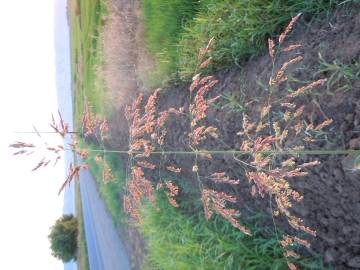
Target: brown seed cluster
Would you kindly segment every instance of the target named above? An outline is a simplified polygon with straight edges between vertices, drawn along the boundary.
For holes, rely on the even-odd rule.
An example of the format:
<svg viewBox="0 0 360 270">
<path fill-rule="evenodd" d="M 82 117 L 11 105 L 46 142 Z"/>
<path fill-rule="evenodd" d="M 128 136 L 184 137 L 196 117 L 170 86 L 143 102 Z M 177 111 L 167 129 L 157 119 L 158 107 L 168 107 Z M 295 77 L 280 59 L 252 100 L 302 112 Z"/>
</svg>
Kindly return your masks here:
<svg viewBox="0 0 360 270">
<path fill-rule="evenodd" d="M 214 173 L 209 176 L 209 178 L 212 182 L 220 184 L 227 184 L 236 185 L 240 183 L 240 181 L 238 180 L 230 179 L 230 177 L 225 174 L 227 173 L 223 172 L 217 172 L 219 173 Z"/>
<path fill-rule="evenodd" d="M 290 105 L 285 106 L 287 110 L 284 114 L 284 118 L 280 121 L 274 121 L 272 125 L 263 130 L 260 136 L 258 132 L 248 128 L 244 131 L 237 133 L 243 136 L 243 141 L 240 149 L 248 153 L 247 160 L 248 166 L 246 176 L 252 185 L 251 194 L 255 197 L 257 193 L 263 198 L 267 195 L 275 199 L 276 207 L 275 211 L 276 215 L 280 214 L 286 217 L 290 226 L 299 231 L 302 231 L 316 237 L 316 231 L 305 225 L 303 220 L 290 213 L 294 202 L 298 202 L 302 200 L 303 196 L 290 187 L 289 179 L 309 175 L 304 169 L 319 165 L 318 160 L 302 163 L 294 156 L 289 156 L 278 164 L 275 162 L 277 157 L 277 152 L 289 151 L 290 153 L 295 147 L 291 149 L 286 148 L 289 135 L 292 141 L 295 136 L 300 140 L 305 137 L 304 132 L 305 128 L 300 119 L 305 108 Z M 246 127 L 262 125 L 266 114 L 271 120 L 273 116 L 272 109 L 267 107 L 260 112 L 259 118 L 260 124 L 256 123 L 252 123 L 247 119 Z M 298 258 L 289 247 L 284 254 L 290 257 Z M 331 121 L 326 121 L 318 126 L 324 126 Z M 300 149 L 296 147 L 294 154 Z"/>
<path fill-rule="evenodd" d="M 116 179 L 115 175 L 113 173 L 111 168 L 109 164 L 106 160 L 107 159 L 101 158 L 96 159 L 98 160 L 97 164 L 102 170 L 102 180 L 104 184 L 106 184 L 112 181 L 115 181 Z"/>
<path fill-rule="evenodd" d="M 192 86 L 190 86 L 190 91 L 193 91 L 199 87 L 198 91 L 197 91 L 193 100 L 192 104 L 190 104 L 190 111 L 192 118 L 191 126 L 196 127 L 200 121 L 206 118 L 206 113 L 210 105 L 211 104 L 216 101 L 219 97 L 218 95 L 217 97 L 210 99 L 206 99 L 205 96 L 218 82 L 218 80 L 211 80 L 207 82 L 203 85 L 199 82 L 201 82 L 200 74 L 199 74 L 194 77 L 195 78 L 193 82 Z"/>
<path fill-rule="evenodd" d="M 128 195 L 124 196 L 123 202 L 124 204 L 124 208 L 125 212 L 131 215 L 131 216 L 136 222 L 141 223 L 141 219 L 140 217 L 139 210 L 143 205 L 145 200 L 147 200 L 154 205 L 155 205 L 154 187 L 150 180 L 146 178 L 144 172 L 142 168 L 138 166 L 133 166 L 131 169 L 130 179 L 128 179 L 127 188 Z"/>
<path fill-rule="evenodd" d="M 65 147 L 62 145 L 49 146 L 45 142 L 45 148 L 40 145 L 35 145 L 30 143 L 16 142 L 10 145 L 11 148 L 21 149 L 13 154 L 15 155 L 30 155 L 37 151 L 46 151 L 47 155 L 38 162 L 32 170 L 33 171 L 46 167 L 53 161 L 54 167 L 62 157 L 62 154 L 66 151 L 71 150 L 79 156 L 86 159 L 89 155 L 88 151 L 80 148 L 79 143 L 74 132 L 69 132 L 69 126 L 63 119 L 60 112 L 58 112 L 59 121 L 57 122 L 52 114 L 50 126 L 62 139 L 70 135 L 72 139 L 72 143 L 68 143 Z M 99 116 L 94 117 L 92 110 L 87 102 L 86 112 L 83 118 L 85 135 L 87 136 L 94 135 L 103 141 L 106 138 L 109 130 L 107 122 L 105 120 L 101 120 Z M 87 163 L 83 163 L 79 165 L 70 164 L 68 175 L 65 181 L 59 190 L 59 194 L 73 179 L 78 178 L 81 170 L 89 169 Z M 104 181 L 108 181 L 114 179 L 109 166 L 105 164 L 104 166 L 103 175 Z M 37 135 L 41 138 L 41 134 L 34 128 Z M 94 158 L 97 164 L 99 161 L 99 157 Z"/>
<path fill-rule="evenodd" d="M 102 118 L 99 114 L 95 115 L 91 106 L 89 102 L 87 101 L 86 100 L 85 112 L 83 116 L 82 123 L 83 121 L 83 132 L 85 137 L 89 137 L 92 136 L 96 138 L 98 142 L 99 143 L 103 143 L 107 138 L 108 140 L 109 130 L 109 126 L 107 120 Z"/>
<path fill-rule="evenodd" d="M 56 122 L 54 117 L 52 114 L 52 122 L 49 124 L 51 128 L 63 138 L 64 138 L 67 133 L 68 135 L 69 129 L 69 128 L 68 124 L 64 122 L 62 117 L 60 111 L 58 111 L 59 119 L 59 123 Z"/>
<path fill-rule="evenodd" d="M 125 113 L 126 117 L 130 124 L 129 130 L 130 140 L 129 153 L 131 154 L 138 151 L 142 152 L 135 157 L 149 157 L 157 145 L 163 145 L 167 131 L 165 127 L 165 124 L 171 112 L 167 111 L 159 112 L 158 114 L 156 107 L 156 103 L 160 93 L 160 89 L 158 89 L 149 97 L 143 111 L 141 106 L 144 98 L 145 97 L 141 94 L 137 97 L 131 106 L 127 106 Z"/>
<path fill-rule="evenodd" d="M 68 175 L 65 181 L 62 185 L 60 189 L 59 190 L 58 194 L 60 195 L 61 193 L 67 185 L 71 185 L 70 184 L 74 178 L 77 180 L 79 180 L 79 176 L 80 172 L 82 169 L 87 170 L 88 168 L 87 164 L 75 165 L 74 165 L 71 163 L 69 167 L 69 170 Z"/>
<path fill-rule="evenodd" d="M 316 236 L 316 231 L 305 225 L 304 221 L 291 213 L 292 204 L 303 200 L 303 196 L 290 187 L 289 179 L 297 177 L 302 177 L 308 175 L 306 169 L 321 164 L 317 160 L 302 163 L 297 157 L 297 152 L 304 149 L 303 145 L 295 145 L 316 141 L 311 135 L 312 132 L 320 131 L 332 123 L 330 118 L 315 126 L 311 123 L 307 123 L 304 118 L 305 105 L 300 106 L 295 103 L 295 98 L 306 94 L 315 88 L 324 84 L 327 79 L 320 79 L 300 87 L 276 101 L 269 99 L 268 103 L 262 106 L 257 117 L 252 115 L 251 119 L 258 119 L 252 123 L 249 116 L 243 114 L 243 129 L 236 133 L 243 138 L 240 149 L 248 154 L 244 160 L 239 160 L 242 165 L 247 164 L 246 175 L 252 185 L 251 192 L 253 196 L 259 194 L 262 199 L 267 195 L 274 199 L 276 206 L 274 216 L 281 215 L 286 217 L 290 226 L 296 230 L 306 233 L 312 236 Z M 277 71 L 273 72 L 274 76 L 270 78 L 269 83 L 272 92 L 288 79 L 286 73 L 289 67 L 304 59 L 300 54 L 284 62 Z M 284 256 L 297 259 L 301 257 L 291 249 L 294 242 L 309 248 L 309 242 L 294 236 L 285 236 L 281 243 L 285 250 Z M 285 30 L 280 36 L 278 42 L 279 48 L 301 14 L 293 18 Z M 280 52 L 274 41 L 269 38 L 268 43 L 270 56 L 276 64 L 276 55 Z M 301 44 L 292 44 L 281 50 L 281 52 L 289 52 L 300 48 Z M 292 262 L 288 261 L 289 269 L 298 269 Z"/>
<path fill-rule="evenodd" d="M 287 26 L 285 30 L 281 33 L 278 40 L 279 44 L 282 44 L 285 39 L 287 36 L 291 31 L 295 23 L 299 18 L 301 15 L 301 13 L 297 14 L 299 15 L 294 16 L 290 22 Z"/>
<path fill-rule="evenodd" d="M 207 112 L 211 104 L 218 100 L 219 96 L 210 99 L 206 97 L 207 93 L 219 82 L 210 76 L 201 77 L 201 73 L 195 75 L 189 89 L 190 93 L 190 102 L 189 109 L 191 120 L 189 138 L 189 146 L 197 155 L 212 159 L 210 152 L 206 150 L 196 148 L 210 136 L 216 139 L 219 137 L 219 132 L 217 128 L 212 126 L 207 126 L 203 124 L 203 120 L 207 117 Z M 237 219 L 239 212 L 234 209 L 227 208 L 225 203 L 236 203 L 236 198 L 223 192 L 218 192 L 212 189 L 204 188 L 202 183 L 200 188 L 202 193 L 202 200 L 206 219 L 210 219 L 212 215 L 213 211 L 227 220 L 234 226 L 246 234 L 251 235 L 251 232 L 239 223 Z M 235 185 L 239 184 L 239 180 L 230 179 L 223 171 L 209 175 L 208 179 L 217 184 L 228 184 Z M 197 176 L 199 182 L 201 182 L 201 178 L 199 176 L 199 164 L 196 162 L 193 167 L 192 170 Z M 212 59 L 210 56 L 205 61 L 200 64 L 198 68 L 202 69 L 209 65 Z M 204 56 L 209 50 L 200 50 L 199 55 Z M 209 44 L 213 41 L 212 39 Z"/>
<path fill-rule="evenodd" d="M 145 96 L 141 94 L 136 98 L 132 105 L 127 107 L 125 115 L 129 123 L 129 133 L 130 137 L 129 152 L 130 156 L 134 163 L 131 169 L 131 174 L 127 182 L 127 189 L 128 195 L 124 196 L 124 209 L 137 222 L 141 222 L 139 211 L 145 200 L 150 202 L 155 205 L 154 191 L 155 192 L 154 184 L 146 177 L 143 169 L 154 170 L 157 166 L 148 160 L 148 159 L 155 150 L 164 144 L 167 132 L 165 125 L 171 114 L 183 114 L 183 108 L 176 109 L 172 108 L 158 113 L 156 106 L 158 98 L 160 94 L 160 89 L 157 89 L 148 99 L 143 110 L 142 105 Z M 178 207 L 176 200 L 174 198 L 178 192 L 172 182 L 170 181 L 165 183 L 170 192 L 166 193 L 169 201 L 173 206 Z M 167 170 L 177 173 L 181 173 L 181 168 L 177 168 L 173 166 L 166 166 Z M 161 189 L 162 183 L 160 181 L 155 190 Z"/>
<path fill-rule="evenodd" d="M 178 186 L 174 185 L 172 181 L 168 181 L 164 184 L 166 184 L 166 186 L 169 190 L 169 192 L 166 192 L 166 195 L 168 199 L 170 204 L 175 207 L 179 207 L 179 206 L 176 200 L 175 201 L 175 197 L 179 194 L 179 190 Z"/>
<path fill-rule="evenodd" d="M 24 155 L 29 156 L 37 152 L 44 152 L 48 154 L 40 160 L 32 170 L 35 171 L 41 168 L 46 168 L 52 161 L 54 166 L 55 166 L 62 157 L 62 153 L 65 151 L 64 146 L 60 145 L 50 146 L 45 142 L 45 146 L 41 145 L 36 145 L 31 143 L 21 142 L 18 141 L 8 146 L 12 148 L 21 149 L 16 151 L 13 155 Z M 64 122 L 60 112 L 58 112 L 59 118 L 59 122 L 55 122 L 55 117 L 52 115 L 50 126 L 55 132 L 57 134 L 63 139 L 66 135 L 70 133 L 68 124 Z M 36 134 L 41 138 L 41 135 L 34 126 Z"/>
<path fill-rule="evenodd" d="M 221 216 L 227 220 L 236 228 L 240 230 L 247 235 L 251 235 L 251 231 L 246 228 L 238 222 L 239 221 L 235 218 L 239 215 L 239 211 L 225 207 L 227 202 L 234 203 L 236 202 L 236 198 L 223 192 L 219 192 L 211 189 L 202 189 L 202 200 L 206 219 L 209 220 L 214 212 Z"/>
</svg>

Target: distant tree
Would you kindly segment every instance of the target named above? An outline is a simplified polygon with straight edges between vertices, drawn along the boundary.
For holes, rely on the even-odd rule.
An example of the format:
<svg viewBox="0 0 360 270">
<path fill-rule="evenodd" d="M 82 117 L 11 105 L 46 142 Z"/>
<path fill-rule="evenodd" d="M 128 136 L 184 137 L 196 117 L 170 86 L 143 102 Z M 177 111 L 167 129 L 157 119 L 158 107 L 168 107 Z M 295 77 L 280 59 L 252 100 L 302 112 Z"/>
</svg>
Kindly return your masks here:
<svg viewBox="0 0 360 270">
<path fill-rule="evenodd" d="M 77 246 L 78 226 L 78 222 L 76 218 L 72 215 L 64 215 L 60 218 L 59 218 L 51 228 L 51 231 L 48 237 L 50 241 L 51 245 L 52 255 L 57 258 L 65 262 L 71 261 L 72 259 L 76 259 Z"/>
</svg>

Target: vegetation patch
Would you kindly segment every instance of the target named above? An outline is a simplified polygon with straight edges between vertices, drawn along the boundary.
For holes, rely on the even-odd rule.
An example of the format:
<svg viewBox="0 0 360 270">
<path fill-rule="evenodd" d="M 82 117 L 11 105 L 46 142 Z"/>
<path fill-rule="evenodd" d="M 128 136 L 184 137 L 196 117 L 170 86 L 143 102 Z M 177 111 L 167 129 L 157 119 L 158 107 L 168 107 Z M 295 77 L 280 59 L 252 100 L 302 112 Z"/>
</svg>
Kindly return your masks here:
<svg viewBox="0 0 360 270">
<path fill-rule="evenodd" d="M 291 18 L 299 13 L 308 14 L 318 14 L 323 11 L 329 10 L 333 5 L 335 1 L 322 0 L 318 1 L 313 1 L 279 0 L 275 1 L 269 0 L 227 0 L 223 1 L 213 1 L 207 5 L 206 9 L 198 14 L 195 18 L 184 27 L 185 30 L 182 35 L 179 43 L 181 64 L 179 67 L 179 72 L 183 78 L 189 78 L 197 66 L 197 51 L 193 49 L 204 47 L 211 38 L 215 39 L 214 47 L 211 55 L 214 61 L 213 66 L 218 67 L 229 65 L 241 65 L 241 62 L 249 57 L 258 55 L 264 51 L 266 38 L 279 31 Z"/>
<path fill-rule="evenodd" d="M 299 13 L 303 13 L 307 15 L 319 13 L 328 10 L 340 1 L 324 0 L 317 1 L 313 0 L 300 1 L 292 0 L 288 1 L 282 0 L 273 1 L 269 0 L 233 0 L 217 1 L 213 0 L 199 1 L 182 1 L 169 2 L 159 1 L 142 1 L 143 13 L 147 46 L 157 59 L 159 80 L 170 77 L 188 80 L 193 73 L 197 66 L 198 52 L 197 48 L 204 47 L 212 37 L 216 41 L 211 55 L 213 59 L 212 68 L 218 68 L 231 65 L 240 65 L 242 61 L 252 56 L 258 55 L 264 51 L 266 38 L 278 32 L 292 17 Z"/>
<path fill-rule="evenodd" d="M 70 25 L 71 55 L 72 85 L 74 99 L 75 126 L 81 127 L 81 118 L 84 113 L 86 103 L 88 100 L 96 112 L 105 115 L 110 113 L 108 106 L 105 105 L 107 101 L 107 89 L 101 74 L 102 61 L 101 50 L 101 32 L 106 20 L 107 9 L 106 4 L 103 0 L 88 1 L 68 0 L 69 21 Z"/>
<path fill-rule="evenodd" d="M 115 225 L 119 225 L 126 226 L 127 222 L 126 221 L 127 219 L 123 211 L 123 207 L 121 198 L 124 193 L 124 189 L 126 180 L 126 173 L 122 170 L 123 166 L 121 161 L 116 153 L 107 153 L 103 151 L 96 151 L 100 148 L 94 144 L 87 144 L 83 141 L 82 145 L 82 149 L 86 149 L 89 154 L 86 158 L 86 163 L 88 163 L 90 170 L 96 181 L 101 195 L 105 202 L 110 213 L 113 218 Z"/>
<path fill-rule="evenodd" d="M 173 207 L 169 204 L 166 197 L 162 193 L 157 200 L 157 209 L 149 205 L 141 211 L 142 222 L 139 226 L 139 230 L 143 233 L 147 243 L 148 255 L 145 269 L 228 269 L 247 269 L 251 270 L 264 269 L 269 269 L 278 270 L 287 268 L 287 263 L 273 229 L 265 228 L 257 225 L 257 220 L 261 219 L 261 215 L 253 216 L 249 224 L 253 232 L 253 236 L 247 236 L 220 218 L 216 218 L 210 222 L 205 219 L 200 209 L 195 209 L 191 215 Z M 306 269 L 324 269 L 319 264 L 303 259 L 299 264 Z"/>
<path fill-rule="evenodd" d="M 199 8 L 201 2 L 193 0 L 176 0 L 172 1 L 152 0 L 142 0 L 142 11 L 145 30 L 145 39 L 147 47 L 151 53 L 156 57 L 157 69 L 152 76 L 156 76 L 157 81 L 162 82 L 168 79 L 171 74 L 175 73 L 178 67 L 179 59 L 178 44 L 184 23 L 193 18 Z"/>
</svg>

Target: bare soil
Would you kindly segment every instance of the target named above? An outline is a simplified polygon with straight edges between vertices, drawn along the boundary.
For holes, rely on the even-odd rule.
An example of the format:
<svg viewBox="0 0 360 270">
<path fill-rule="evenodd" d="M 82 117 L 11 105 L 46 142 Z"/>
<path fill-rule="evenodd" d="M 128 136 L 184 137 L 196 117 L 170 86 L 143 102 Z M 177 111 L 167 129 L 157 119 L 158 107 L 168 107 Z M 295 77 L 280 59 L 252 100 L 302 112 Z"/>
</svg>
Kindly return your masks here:
<svg viewBox="0 0 360 270">
<path fill-rule="evenodd" d="M 304 200 L 293 208 L 293 213 L 302 218 L 307 225 L 317 230 L 318 237 L 311 239 L 312 245 L 310 250 L 304 252 L 322 254 L 325 264 L 333 269 L 360 269 L 360 172 L 353 169 L 354 155 L 337 155 L 325 156 L 315 156 L 301 157 L 305 162 L 317 158 L 323 164 L 311 170 L 309 176 L 291 182 L 292 186 L 304 196 Z M 114 20 L 105 39 L 105 55 L 108 62 L 108 84 L 113 94 L 114 115 L 110 120 L 112 139 L 109 147 L 119 149 L 128 149 L 128 128 L 124 115 L 124 106 L 144 87 L 138 75 L 142 67 L 140 58 L 145 57 L 148 68 L 153 62 L 144 49 L 141 37 L 143 30 L 139 26 L 138 1 L 113 0 L 115 13 L 110 16 L 110 21 Z M 302 43 L 301 52 L 304 56 L 301 67 L 293 70 L 294 77 L 304 81 L 310 81 L 316 78 L 331 76 L 331 72 L 316 73 L 319 69 L 319 54 L 331 64 L 334 60 L 350 65 L 360 61 L 360 6 L 355 4 L 349 9 L 339 9 L 329 16 L 323 16 L 315 20 L 306 14 L 302 16 L 288 40 L 289 44 Z M 324 87 L 301 100 L 306 107 L 306 117 L 309 122 L 318 123 L 323 121 L 325 116 L 331 118 L 335 121 L 328 130 L 327 137 L 309 147 L 313 149 L 360 149 L 360 80 L 347 81 L 342 79 L 328 89 Z M 213 95 L 229 93 L 237 97 L 244 97 L 243 104 L 250 103 L 253 110 L 268 96 L 261 84 L 267 84 L 272 70 L 272 64 L 268 54 L 250 59 L 240 69 L 234 68 L 220 71 L 213 75 L 221 81 L 213 91 Z M 212 161 L 202 160 L 199 167 L 211 171 L 225 171 L 233 177 L 244 180 L 237 188 L 219 187 L 226 191 L 237 195 L 239 201 L 238 206 L 246 219 L 247 209 L 271 212 L 268 199 L 254 198 L 250 195 L 250 187 L 240 166 L 230 156 L 216 156 Z M 242 127 L 242 113 L 220 107 L 226 104 L 223 99 L 216 107 L 210 109 L 208 121 L 220 129 L 224 146 L 210 139 L 203 145 L 203 149 L 239 149 L 241 142 L 236 134 Z M 187 150 L 189 125 L 186 119 L 172 118 L 167 125 L 168 131 L 165 149 L 170 150 Z M 159 111 L 174 107 L 188 106 L 188 84 L 180 86 L 170 86 L 162 91 L 158 104 Z M 184 169 L 185 186 L 196 186 L 192 172 L 193 158 L 173 155 L 168 155 L 163 159 Z M 140 267 L 143 252 L 140 247 L 142 242 L 137 232 L 130 232 L 129 239 L 138 239 L 128 248 L 140 250 L 140 255 L 135 264 Z M 285 221 L 280 218 L 276 221 L 280 230 L 284 230 L 293 233 Z M 350 85 L 347 91 L 337 90 L 345 84 Z M 285 89 L 281 89 L 276 93 L 279 97 L 284 94 Z M 270 220 L 263 223 L 267 226 L 273 226 Z"/>
<path fill-rule="evenodd" d="M 118 108 L 129 102 L 134 95 L 139 91 L 146 92 L 150 92 L 146 87 L 148 78 L 147 75 L 154 66 L 154 61 L 148 52 L 146 51 L 143 38 L 144 32 L 140 19 L 140 1 L 118 0 L 111 0 L 109 3 L 109 13 L 104 30 L 103 37 L 103 57 L 105 61 L 103 69 L 105 81 L 111 93 L 111 100 L 114 107 Z"/>
</svg>

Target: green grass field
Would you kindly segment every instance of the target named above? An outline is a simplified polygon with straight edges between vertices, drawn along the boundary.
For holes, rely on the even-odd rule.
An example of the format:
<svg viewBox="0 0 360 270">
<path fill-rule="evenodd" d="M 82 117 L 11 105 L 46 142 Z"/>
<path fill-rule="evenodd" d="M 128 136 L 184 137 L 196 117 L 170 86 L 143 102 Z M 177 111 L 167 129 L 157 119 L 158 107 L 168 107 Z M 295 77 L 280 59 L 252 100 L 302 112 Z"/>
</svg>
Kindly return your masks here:
<svg viewBox="0 0 360 270">
<path fill-rule="evenodd" d="M 102 63 L 101 50 L 101 30 L 105 22 L 107 10 L 104 0 L 85 1 L 77 0 L 69 0 L 69 10 L 71 41 L 71 58 L 72 80 L 72 86 L 75 104 L 74 105 L 75 123 L 77 127 L 81 126 L 80 122 L 84 109 L 84 103 L 87 98 L 95 112 L 104 115 L 109 114 L 108 106 L 105 105 L 107 94 L 103 79 L 101 76 L 101 67 Z"/>
</svg>

